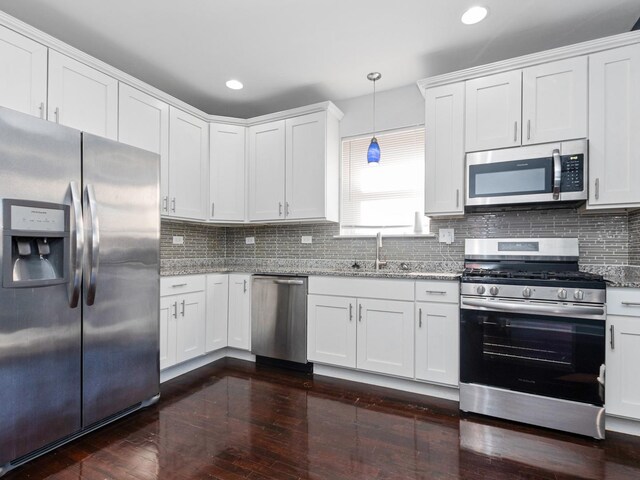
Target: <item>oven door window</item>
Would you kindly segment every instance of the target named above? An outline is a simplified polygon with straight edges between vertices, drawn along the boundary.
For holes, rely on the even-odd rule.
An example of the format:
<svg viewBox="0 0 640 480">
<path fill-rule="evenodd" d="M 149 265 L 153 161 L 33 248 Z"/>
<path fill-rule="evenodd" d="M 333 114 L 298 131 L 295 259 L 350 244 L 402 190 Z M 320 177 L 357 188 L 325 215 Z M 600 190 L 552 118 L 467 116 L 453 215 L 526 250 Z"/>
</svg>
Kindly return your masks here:
<svg viewBox="0 0 640 480">
<path fill-rule="evenodd" d="M 469 198 L 475 198 L 505 196 L 513 196 L 550 193 L 552 189 L 553 177 L 553 158 L 540 158 L 534 159 L 473 165 L 469 165 Z"/>
<path fill-rule="evenodd" d="M 604 403 L 603 392 L 597 378 L 605 353 L 605 322 L 600 320 L 573 319 L 561 317 L 467 310 L 461 310 L 461 362 L 460 371 L 461 381 L 465 383 L 475 383 L 509 389 L 522 392 L 600 405 Z"/>
</svg>

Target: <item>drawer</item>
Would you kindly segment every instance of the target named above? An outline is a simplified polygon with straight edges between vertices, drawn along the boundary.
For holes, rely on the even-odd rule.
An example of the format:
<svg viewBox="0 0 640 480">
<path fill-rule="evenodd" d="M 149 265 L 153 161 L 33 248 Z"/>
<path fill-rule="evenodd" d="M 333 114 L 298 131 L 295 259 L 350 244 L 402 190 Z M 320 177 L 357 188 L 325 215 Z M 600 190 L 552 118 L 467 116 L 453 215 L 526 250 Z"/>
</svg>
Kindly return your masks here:
<svg viewBox="0 0 640 480">
<path fill-rule="evenodd" d="M 309 279 L 308 293 L 313 294 L 363 298 L 385 299 L 394 300 L 414 301 L 414 281 L 401 279 L 373 279 L 353 278 L 334 276 L 311 276 Z"/>
<path fill-rule="evenodd" d="M 619 315 L 640 317 L 640 289 L 632 288 L 607 288 L 607 313 L 611 315 Z"/>
<path fill-rule="evenodd" d="M 201 291 L 205 291 L 205 283 L 206 275 L 187 275 L 185 276 L 178 276 L 162 277 L 160 284 L 160 295 L 164 296 Z"/>
<path fill-rule="evenodd" d="M 446 303 L 459 303 L 460 285 L 458 281 L 434 281 L 426 280 L 424 281 L 416 281 L 415 288 L 416 289 L 415 294 L 416 301 Z"/>
</svg>

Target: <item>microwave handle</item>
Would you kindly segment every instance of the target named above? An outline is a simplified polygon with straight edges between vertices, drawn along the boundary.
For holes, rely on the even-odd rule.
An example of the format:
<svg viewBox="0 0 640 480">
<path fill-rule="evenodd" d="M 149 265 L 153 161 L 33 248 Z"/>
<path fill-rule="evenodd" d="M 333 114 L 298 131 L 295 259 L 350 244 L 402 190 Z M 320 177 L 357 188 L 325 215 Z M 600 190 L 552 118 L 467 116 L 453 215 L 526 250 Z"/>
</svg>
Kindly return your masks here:
<svg viewBox="0 0 640 480">
<path fill-rule="evenodd" d="M 554 149 L 552 154 L 553 158 L 554 173 L 553 192 L 553 200 L 559 200 L 560 196 L 560 190 L 562 177 L 560 152 L 558 149 Z"/>
</svg>

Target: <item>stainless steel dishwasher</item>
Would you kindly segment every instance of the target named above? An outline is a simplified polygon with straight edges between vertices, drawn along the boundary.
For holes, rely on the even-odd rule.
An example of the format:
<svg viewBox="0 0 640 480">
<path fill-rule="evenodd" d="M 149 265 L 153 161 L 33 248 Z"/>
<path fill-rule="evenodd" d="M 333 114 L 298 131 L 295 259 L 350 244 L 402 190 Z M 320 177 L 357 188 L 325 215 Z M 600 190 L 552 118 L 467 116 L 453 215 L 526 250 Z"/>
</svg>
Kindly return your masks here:
<svg viewBox="0 0 640 480">
<path fill-rule="evenodd" d="M 252 319 L 251 332 L 251 351 L 254 355 L 306 364 L 307 360 L 307 277 L 271 275 L 254 275 L 252 281 L 252 294 L 251 315 Z"/>
</svg>

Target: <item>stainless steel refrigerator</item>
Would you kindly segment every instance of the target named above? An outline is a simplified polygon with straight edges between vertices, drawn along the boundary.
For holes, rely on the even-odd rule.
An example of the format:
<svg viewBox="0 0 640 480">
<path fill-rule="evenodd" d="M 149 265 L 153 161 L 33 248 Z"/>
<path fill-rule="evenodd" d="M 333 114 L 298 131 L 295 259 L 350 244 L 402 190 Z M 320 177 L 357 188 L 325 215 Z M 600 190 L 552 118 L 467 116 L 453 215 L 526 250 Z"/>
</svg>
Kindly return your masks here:
<svg viewBox="0 0 640 480">
<path fill-rule="evenodd" d="M 159 392 L 159 159 L 157 155 L 0 107 L 0 252 L 2 283 L 0 290 L 0 475 L 51 448 L 157 400 Z"/>
</svg>

